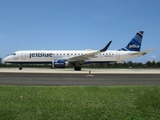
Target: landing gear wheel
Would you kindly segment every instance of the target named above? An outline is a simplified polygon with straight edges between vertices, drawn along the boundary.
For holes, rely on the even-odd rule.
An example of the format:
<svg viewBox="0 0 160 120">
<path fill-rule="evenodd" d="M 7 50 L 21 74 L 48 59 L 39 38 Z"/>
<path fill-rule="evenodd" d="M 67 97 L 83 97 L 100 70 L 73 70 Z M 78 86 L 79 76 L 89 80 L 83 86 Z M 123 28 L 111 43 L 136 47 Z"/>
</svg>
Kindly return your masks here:
<svg viewBox="0 0 160 120">
<path fill-rule="evenodd" d="M 76 71 L 81 71 L 81 67 L 79 66 L 75 66 L 74 69 Z"/>
<path fill-rule="evenodd" d="M 19 70 L 22 70 L 22 65 L 20 65 L 19 68 Z"/>
<path fill-rule="evenodd" d="M 22 70 L 22 67 L 19 67 L 19 70 Z"/>
</svg>

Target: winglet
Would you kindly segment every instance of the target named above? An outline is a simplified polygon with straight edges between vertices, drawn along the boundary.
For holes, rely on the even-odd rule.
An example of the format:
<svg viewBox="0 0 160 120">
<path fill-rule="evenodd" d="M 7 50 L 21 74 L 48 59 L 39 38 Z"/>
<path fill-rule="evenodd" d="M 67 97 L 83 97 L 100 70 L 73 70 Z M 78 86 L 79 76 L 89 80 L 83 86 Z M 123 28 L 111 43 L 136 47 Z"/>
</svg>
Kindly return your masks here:
<svg viewBox="0 0 160 120">
<path fill-rule="evenodd" d="M 102 52 L 103 52 L 107 50 L 110 45 L 112 41 L 110 41 L 104 48 L 99 51 Z"/>
</svg>

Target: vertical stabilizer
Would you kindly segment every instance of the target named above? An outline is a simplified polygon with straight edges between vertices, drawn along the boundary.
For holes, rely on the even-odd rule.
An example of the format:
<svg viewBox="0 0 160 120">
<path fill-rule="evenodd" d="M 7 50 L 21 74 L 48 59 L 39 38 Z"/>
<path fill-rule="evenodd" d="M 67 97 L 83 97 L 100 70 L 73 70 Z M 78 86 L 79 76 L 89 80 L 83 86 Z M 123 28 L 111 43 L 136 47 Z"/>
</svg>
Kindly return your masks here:
<svg viewBox="0 0 160 120">
<path fill-rule="evenodd" d="M 119 50 L 126 51 L 140 51 L 141 47 L 141 46 L 143 35 L 144 32 L 142 31 L 138 31 L 134 37 L 133 39 L 132 37 L 132 39 L 128 44 L 127 46 Z"/>
</svg>

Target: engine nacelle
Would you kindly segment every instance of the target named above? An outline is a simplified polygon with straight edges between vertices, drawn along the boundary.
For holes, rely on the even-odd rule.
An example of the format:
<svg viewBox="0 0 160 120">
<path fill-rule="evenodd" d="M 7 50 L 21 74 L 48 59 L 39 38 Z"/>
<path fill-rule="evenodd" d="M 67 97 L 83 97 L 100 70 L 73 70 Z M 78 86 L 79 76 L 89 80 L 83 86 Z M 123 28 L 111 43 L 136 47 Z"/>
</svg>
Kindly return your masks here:
<svg viewBox="0 0 160 120">
<path fill-rule="evenodd" d="M 52 64 L 53 68 L 66 68 L 64 67 L 68 66 L 68 62 L 67 62 L 64 60 L 56 60 L 52 61 Z"/>
</svg>

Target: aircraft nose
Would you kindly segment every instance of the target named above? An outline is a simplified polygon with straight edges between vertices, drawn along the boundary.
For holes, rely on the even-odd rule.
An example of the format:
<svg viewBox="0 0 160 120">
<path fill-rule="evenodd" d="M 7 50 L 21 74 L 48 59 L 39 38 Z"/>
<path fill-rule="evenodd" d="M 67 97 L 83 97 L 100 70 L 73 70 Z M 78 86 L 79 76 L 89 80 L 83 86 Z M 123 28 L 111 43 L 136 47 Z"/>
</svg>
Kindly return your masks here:
<svg viewBox="0 0 160 120">
<path fill-rule="evenodd" d="M 4 58 L 3 62 L 6 63 L 8 62 L 8 57 Z"/>
</svg>

